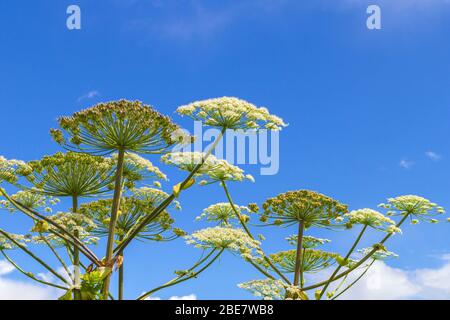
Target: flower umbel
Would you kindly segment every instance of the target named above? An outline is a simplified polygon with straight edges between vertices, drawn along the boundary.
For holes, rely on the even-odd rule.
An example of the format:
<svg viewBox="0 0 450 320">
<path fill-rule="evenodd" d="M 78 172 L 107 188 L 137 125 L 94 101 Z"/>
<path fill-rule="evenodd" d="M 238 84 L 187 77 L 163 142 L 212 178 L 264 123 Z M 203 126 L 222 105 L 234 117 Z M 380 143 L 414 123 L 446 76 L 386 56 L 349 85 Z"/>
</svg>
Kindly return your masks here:
<svg viewBox="0 0 450 320">
<path fill-rule="evenodd" d="M 31 173 L 31 169 L 24 161 L 18 160 L 8 160 L 4 157 L 0 155 L 0 184 L 2 181 L 6 181 L 10 183 L 16 183 L 20 176 L 26 176 Z"/>
<path fill-rule="evenodd" d="M 265 300 L 283 300 L 286 294 L 286 287 L 284 283 L 280 280 L 268 279 L 262 280 L 255 280 L 239 284 L 238 287 L 251 292 L 254 296 L 262 298 Z"/>
<path fill-rule="evenodd" d="M 133 229 L 141 220 L 151 214 L 158 204 L 160 195 L 162 197 L 163 191 L 153 188 L 154 194 L 151 198 L 150 188 L 146 188 L 145 197 L 141 197 L 144 191 L 139 189 L 137 198 L 134 194 L 128 197 L 121 197 L 119 214 L 115 228 L 115 232 L 119 238 L 126 236 L 129 231 Z M 97 227 L 91 232 L 99 237 L 107 236 L 109 231 L 109 226 L 111 215 L 112 199 L 102 199 L 81 205 L 79 212 L 86 216 L 91 218 L 95 223 Z M 152 220 L 142 228 L 136 237 L 141 240 L 164 241 L 171 240 L 177 237 L 173 234 L 163 238 L 163 233 L 170 230 L 174 221 L 166 210 L 154 219 Z"/>
<path fill-rule="evenodd" d="M 399 256 L 393 252 L 388 251 L 384 249 L 381 248 L 375 252 L 371 257 L 371 259 L 380 260 L 385 260 L 391 258 L 396 258 Z M 374 248 L 372 247 L 367 247 L 369 248 L 365 248 L 358 250 L 363 256 L 365 256 L 371 252 Z"/>
<path fill-rule="evenodd" d="M 138 101 L 119 100 L 100 104 L 76 113 L 71 116 L 61 117 L 58 121 L 62 130 L 58 129 L 50 130 L 55 141 L 70 148 L 96 154 L 107 154 L 119 150 L 124 150 L 139 153 L 161 153 L 178 141 L 173 140 L 172 133 L 180 129 L 172 120 L 156 111 L 150 105 L 145 105 Z"/>
<path fill-rule="evenodd" d="M 331 242 L 331 240 L 318 238 L 311 236 L 303 236 L 302 241 L 302 247 L 306 249 L 312 249 L 321 246 L 325 244 Z M 298 236 L 296 235 L 292 235 L 286 238 L 286 240 L 292 245 L 297 246 Z"/>
<path fill-rule="evenodd" d="M 406 215 L 408 214 L 416 218 L 412 220 L 412 224 L 417 224 L 419 220 L 432 223 L 436 223 L 438 221 L 434 217 L 444 214 L 445 212 L 444 208 L 422 197 L 414 195 L 407 195 L 394 198 L 389 198 L 387 203 L 383 203 L 378 206 L 389 210 L 388 215 Z"/>
<path fill-rule="evenodd" d="M 210 155 L 205 161 L 202 167 L 197 172 L 195 176 L 199 177 L 203 176 L 210 181 L 205 180 L 202 184 L 208 184 L 223 181 L 243 181 L 245 180 L 254 181 L 253 177 L 249 175 L 245 175 L 244 171 L 240 168 L 229 163 L 225 160 L 219 159 L 212 155 Z M 205 154 L 198 152 L 174 152 L 163 155 L 161 159 L 164 163 L 175 166 L 182 170 L 190 172 L 205 158 Z"/>
<path fill-rule="evenodd" d="M 366 208 L 364 209 L 360 209 L 351 211 L 351 212 L 344 215 L 348 220 L 350 225 L 359 224 L 371 227 L 379 230 L 386 231 L 390 226 L 395 225 L 395 222 L 377 211 L 370 209 Z"/>
<path fill-rule="evenodd" d="M 226 227 L 215 227 L 213 228 L 208 228 L 197 231 L 190 235 L 185 237 L 188 244 L 192 244 L 198 248 L 206 249 L 210 248 L 215 249 L 226 249 L 234 253 L 240 254 L 244 259 L 251 260 L 258 256 L 260 252 L 260 242 L 251 238 L 241 229 L 237 229 Z"/>
<path fill-rule="evenodd" d="M 64 153 L 60 152 L 49 156 L 44 156 L 41 160 L 31 161 L 27 164 L 32 168 L 32 172 L 27 178 L 35 187 L 36 191 L 53 196 L 87 196 L 94 195 L 108 191 L 107 185 L 113 180 L 113 172 L 114 164 L 111 159 L 107 158 L 72 152 Z"/>
<path fill-rule="evenodd" d="M 38 192 L 34 192 L 33 190 L 22 190 L 24 191 L 19 191 L 15 194 L 11 196 L 11 199 L 29 209 L 45 208 L 45 212 L 52 212 L 51 206 L 58 204 L 60 200 L 57 198 L 50 197 Z M 2 207 L 12 212 L 18 210 L 7 200 L 0 200 L 0 208 Z"/>
<path fill-rule="evenodd" d="M 265 222 L 270 219 L 272 224 L 277 225 L 292 225 L 300 222 L 304 223 L 305 229 L 313 226 L 320 227 L 333 227 L 332 221 L 347 212 L 347 206 L 333 199 L 322 194 L 307 190 L 299 190 L 283 193 L 273 198 L 266 200 L 263 205 L 264 212 L 261 217 L 261 221 Z"/>
<path fill-rule="evenodd" d="M 331 266 L 336 263 L 340 256 L 336 253 L 326 252 L 321 250 L 309 249 L 304 249 L 302 256 L 302 272 L 307 273 L 315 273 L 323 270 Z M 287 251 L 283 251 L 270 255 L 270 258 L 276 266 L 278 266 L 283 272 L 290 273 L 294 273 L 295 271 L 296 258 L 297 254 L 296 250 L 289 250 Z"/>
<path fill-rule="evenodd" d="M 233 208 L 230 203 L 218 203 L 213 205 L 212 205 L 207 208 L 203 210 L 202 214 L 195 219 L 200 220 L 204 219 L 210 222 L 216 222 L 224 226 L 230 226 L 230 220 L 236 220 L 237 218 Z M 248 220 L 248 216 L 242 214 L 243 210 L 249 212 L 248 208 L 244 206 L 237 206 L 236 204 L 235 208 L 244 220 Z"/>
<path fill-rule="evenodd" d="M 125 185 L 129 190 L 135 187 L 136 182 L 142 181 L 147 179 L 156 182 L 159 180 L 167 180 L 167 177 L 158 167 L 154 166 L 152 162 L 136 154 L 132 153 L 126 153 L 124 157 L 124 162 L 123 177 L 125 181 Z M 116 153 L 112 155 L 112 159 L 116 164 L 118 159 L 118 155 Z"/>
<path fill-rule="evenodd" d="M 205 125 L 235 130 L 238 129 L 247 130 L 264 128 L 274 130 L 279 130 L 287 126 L 282 119 L 269 113 L 267 109 L 263 107 L 259 108 L 249 102 L 233 97 L 223 97 L 198 101 L 179 107 L 176 111 L 181 115 L 188 116 L 198 121 L 202 121 Z"/>
</svg>

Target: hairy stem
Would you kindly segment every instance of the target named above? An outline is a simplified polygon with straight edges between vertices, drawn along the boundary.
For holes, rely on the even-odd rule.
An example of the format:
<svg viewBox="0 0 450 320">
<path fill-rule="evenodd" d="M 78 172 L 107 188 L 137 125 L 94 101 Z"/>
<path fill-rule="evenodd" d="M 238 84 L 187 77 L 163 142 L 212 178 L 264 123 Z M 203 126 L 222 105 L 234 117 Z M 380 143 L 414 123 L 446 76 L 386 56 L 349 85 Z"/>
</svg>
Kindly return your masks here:
<svg viewBox="0 0 450 320">
<path fill-rule="evenodd" d="M 112 207 L 109 228 L 107 245 L 105 258 L 105 262 L 106 266 L 111 267 L 113 252 L 113 248 L 115 236 L 115 231 L 119 208 L 122 191 L 122 180 L 125 154 L 125 150 L 119 149 L 118 156 L 116 172 L 114 193 L 112 203 Z M 111 274 L 109 274 L 104 281 L 103 288 L 102 292 L 103 292 L 104 299 L 107 299 L 109 291 L 109 289 Z"/>
<path fill-rule="evenodd" d="M 122 250 L 119 254 L 122 256 L 122 262 L 119 268 L 118 273 L 118 300 L 123 300 L 124 296 L 124 259 L 123 261 L 124 254 Z M 123 236 L 119 236 L 119 241 L 121 241 L 123 240 Z"/>
<path fill-rule="evenodd" d="M 304 226 L 303 222 L 299 222 L 299 225 L 297 237 L 297 243 L 296 260 L 294 278 L 294 285 L 297 286 L 299 285 L 299 281 L 302 285 L 303 281 L 302 253 L 303 245 L 303 240 Z"/>
<path fill-rule="evenodd" d="M 73 289 L 74 296 L 74 300 L 81 300 L 81 294 L 80 287 L 81 283 L 80 274 L 80 252 L 77 246 L 74 246 L 73 252 L 74 266 L 74 291 Z M 78 207 L 78 197 L 74 194 L 72 197 L 72 211 L 73 213 L 77 213 Z M 79 238 L 79 234 L 78 230 L 74 230 L 74 235 L 78 240 Z"/>
</svg>

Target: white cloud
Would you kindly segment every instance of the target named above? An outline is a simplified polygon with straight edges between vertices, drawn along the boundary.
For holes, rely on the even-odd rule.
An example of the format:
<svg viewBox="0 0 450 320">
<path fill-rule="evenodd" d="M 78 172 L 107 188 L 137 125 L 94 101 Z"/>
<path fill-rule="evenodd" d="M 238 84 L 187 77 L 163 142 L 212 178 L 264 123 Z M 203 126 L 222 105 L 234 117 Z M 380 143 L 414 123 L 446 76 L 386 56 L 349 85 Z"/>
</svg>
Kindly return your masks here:
<svg viewBox="0 0 450 320">
<path fill-rule="evenodd" d="M 374 299 L 385 300 L 394 300 L 411 298 L 420 292 L 420 287 L 411 280 L 408 273 L 400 269 L 390 267 L 383 262 L 376 262 L 363 278 L 354 286 L 340 297 L 342 299 L 347 299 L 370 300 Z M 360 274 L 353 274 L 349 280 L 350 284 Z"/>
<path fill-rule="evenodd" d="M 8 274 L 14 271 L 14 266 L 9 263 L 8 261 L 4 260 L 0 260 L 0 276 Z"/>
<path fill-rule="evenodd" d="M 438 162 L 437 161 L 441 160 L 441 155 L 436 153 L 437 152 L 432 151 L 428 151 L 424 154 L 431 160 L 434 161 Z"/>
<path fill-rule="evenodd" d="M 44 300 L 55 299 L 61 295 L 59 291 L 55 289 L 39 285 L 34 284 L 30 282 L 21 281 L 10 279 L 5 278 L 1 276 L 12 273 L 14 271 L 14 267 L 6 261 L 0 259 L 0 300 Z"/>
<path fill-rule="evenodd" d="M 422 269 L 416 271 L 416 276 L 417 280 L 422 286 L 423 290 L 422 294 L 424 294 L 426 298 L 435 299 L 450 299 L 450 263 L 446 263 L 445 265 L 440 268 L 436 269 Z"/>
<path fill-rule="evenodd" d="M 0 300 L 46 300 L 55 299 L 59 296 L 57 291 L 43 286 L 34 285 L 27 282 L 18 281 L 14 280 L 6 279 L 0 277 Z"/>
<path fill-rule="evenodd" d="M 99 96 L 99 92 L 95 90 L 93 90 L 83 95 L 78 98 L 78 101 L 81 101 L 85 99 L 91 99 L 96 97 Z"/>
<path fill-rule="evenodd" d="M 391 267 L 383 262 L 376 262 L 363 278 L 358 283 L 339 298 L 344 299 L 356 299 L 365 300 L 376 299 L 391 300 L 395 299 L 399 300 L 404 299 L 450 299 L 450 264 L 449 255 L 443 255 L 441 260 L 445 261 L 443 265 L 437 268 L 426 268 L 411 270 L 405 270 Z M 360 274 L 353 274 L 347 281 L 350 283 Z"/>
<path fill-rule="evenodd" d="M 197 296 L 194 294 L 189 294 L 191 295 L 182 296 L 178 297 L 180 296 L 173 296 L 168 299 L 171 300 L 197 300 Z"/>
<path fill-rule="evenodd" d="M 414 162 L 409 160 L 403 159 L 399 162 L 400 167 L 401 167 L 407 170 L 411 169 L 414 164 Z"/>
</svg>

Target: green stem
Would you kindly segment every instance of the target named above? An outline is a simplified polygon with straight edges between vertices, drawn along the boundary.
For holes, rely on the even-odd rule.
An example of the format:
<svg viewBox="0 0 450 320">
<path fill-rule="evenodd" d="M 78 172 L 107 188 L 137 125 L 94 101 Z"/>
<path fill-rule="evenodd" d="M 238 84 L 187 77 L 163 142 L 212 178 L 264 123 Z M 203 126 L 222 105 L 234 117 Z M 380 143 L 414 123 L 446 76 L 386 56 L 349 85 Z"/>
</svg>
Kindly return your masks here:
<svg viewBox="0 0 450 320">
<path fill-rule="evenodd" d="M 260 272 L 267 277 L 274 280 L 276 279 L 270 274 L 264 270 L 262 268 L 252 261 L 251 260 L 247 260 L 248 262 Z"/>
<path fill-rule="evenodd" d="M 362 272 L 360 276 L 342 291 L 338 294 L 331 299 L 334 300 L 336 299 L 348 290 L 361 279 L 367 273 L 370 268 L 374 263 L 376 261 L 374 258 L 373 260 L 364 271 L 365 272 Z"/>
<path fill-rule="evenodd" d="M 174 201 L 176 197 L 174 193 L 173 193 L 167 198 L 144 219 L 134 228 L 118 246 L 114 249 L 114 253 L 118 254 L 116 253 L 123 251 L 145 226 L 154 219 L 161 213 Z M 188 183 L 201 168 L 207 159 L 211 154 L 218 144 L 222 138 L 226 131 L 226 128 L 223 128 L 219 136 L 218 136 L 213 144 L 205 154 L 200 162 L 189 174 L 186 178 L 181 184 L 180 191 Z"/>
<path fill-rule="evenodd" d="M 303 246 L 303 242 L 304 224 L 300 220 L 299 225 L 297 239 L 297 243 L 296 260 L 294 278 L 294 285 L 297 286 L 299 285 L 299 281 L 302 285 L 303 281 L 302 252 Z"/>
<path fill-rule="evenodd" d="M 118 300 L 123 300 L 124 296 L 124 262 L 122 259 L 122 262 L 119 268 L 118 273 Z M 123 236 L 119 236 L 119 241 L 121 241 L 123 240 Z M 120 256 L 124 256 L 123 252 L 124 251 L 120 252 Z"/>
<path fill-rule="evenodd" d="M 255 239 L 246 225 L 236 207 L 232 199 L 225 181 L 222 181 L 221 183 L 226 195 L 229 202 L 231 206 L 233 211 L 237 217 L 240 223 L 249 237 L 252 239 Z M 264 260 L 267 262 L 274 272 L 276 272 L 286 283 L 290 285 L 292 283 L 283 274 L 272 262 L 269 257 L 268 257 L 263 253 L 262 255 Z"/>
<path fill-rule="evenodd" d="M 81 284 L 80 267 L 80 252 L 77 246 L 74 246 L 73 253 L 74 263 L 74 291 L 73 289 L 74 296 L 74 300 L 81 300 L 81 293 L 80 288 Z M 72 195 L 72 211 L 73 213 L 77 213 L 78 207 L 78 198 L 76 195 Z M 75 228 L 74 232 L 74 236 L 78 239 L 79 239 L 79 232 Z"/>
<path fill-rule="evenodd" d="M 70 278 L 73 279 L 73 276 L 68 267 L 64 261 L 53 246 L 45 237 L 41 232 L 40 234 L 41 238 L 44 242 L 50 249 L 62 266 Z"/>
<path fill-rule="evenodd" d="M 353 252 L 360 241 L 363 235 L 367 228 L 367 224 L 366 226 L 365 224 L 354 243 L 344 258 L 344 262 L 347 262 L 349 258 Z M 334 278 L 343 266 L 339 264 L 321 291 L 318 300 L 320 300 L 323 295 L 326 291 L 326 290 L 334 279 Z"/>
<path fill-rule="evenodd" d="M 13 238 L 6 232 L 4 230 L 0 229 L 0 233 L 13 243 L 19 248 L 23 251 L 40 264 L 51 273 L 63 282 L 71 287 L 71 283 L 68 282 L 64 277 L 59 274 L 47 264 L 24 246 L 17 241 Z"/>
<path fill-rule="evenodd" d="M 365 256 L 350 268 L 349 269 L 334 277 L 335 278 L 331 281 L 335 281 L 347 275 L 360 266 L 371 257 L 374 253 L 378 251 L 375 247 Z M 327 283 L 329 281 L 323 281 L 310 286 L 304 288 L 305 291 L 310 290 L 321 287 Z M 380 244 L 384 244 L 393 234 L 394 233 L 390 233 L 385 236 L 379 243 Z M 409 217 L 410 213 L 407 213 L 396 226 L 396 227 L 400 227 L 407 218 Z"/>
<path fill-rule="evenodd" d="M 113 248 L 115 236 L 115 232 L 119 209 L 122 190 L 122 179 L 124 166 L 125 150 L 119 148 L 118 156 L 115 183 L 114 193 L 112 203 L 112 207 L 109 228 L 107 245 L 105 259 L 105 263 L 107 267 L 112 267 L 110 264 L 114 261 L 112 260 L 113 252 Z M 110 273 L 104 280 L 103 289 L 102 291 L 105 301 L 108 297 L 111 275 Z"/>
<path fill-rule="evenodd" d="M 31 279 L 39 283 L 53 287 L 64 290 L 67 290 L 67 288 L 59 285 L 48 282 L 45 281 L 37 278 L 30 272 L 26 272 L 12 260 L 4 251 L 5 250 L 0 250 L 4 257 L 20 272 Z"/>
<path fill-rule="evenodd" d="M 13 199 L 5 192 L 3 188 L 0 188 L 0 193 L 17 209 L 29 217 L 34 221 L 42 220 L 53 226 L 64 234 L 68 236 L 70 239 L 54 230 L 50 230 L 49 232 L 72 244 L 77 246 L 84 255 L 92 262 L 98 266 L 101 266 L 99 259 L 95 255 L 92 251 L 79 240 L 71 233 L 63 227 L 58 224 L 52 220 L 30 208 L 28 208 L 19 202 L 18 202 Z"/>
<path fill-rule="evenodd" d="M 149 291 L 137 298 L 137 300 L 143 300 L 152 294 L 162 289 L 173 286 L 175 285 L 186 281 L 197 276 L 204 271 L 211 265 L 215 262 L 224 251 L 226 249 L 221 249 L 218 253 L 211 261 L 198 271 L 191 275 L 185 278 L 179 277 L 172 280 L 163 285 Z M 214 252 L 214 250 L 210 253 Z"/>
</svg>

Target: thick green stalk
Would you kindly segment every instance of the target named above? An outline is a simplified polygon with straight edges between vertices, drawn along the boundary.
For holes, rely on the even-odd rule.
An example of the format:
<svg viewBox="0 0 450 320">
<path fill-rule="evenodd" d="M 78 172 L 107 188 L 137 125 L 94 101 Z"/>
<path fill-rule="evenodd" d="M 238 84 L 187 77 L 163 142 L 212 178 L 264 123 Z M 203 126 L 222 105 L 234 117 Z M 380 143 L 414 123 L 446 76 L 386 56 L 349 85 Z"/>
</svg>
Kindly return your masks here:
<svg viewBox="0 0 450 320">
<path fill-rule="evenodd" d="M 347 275 L 363 264 L 365 262 L 376 252 L 379 250 L 375 248 L 369 252 L 369 253 L 347 270 L 338 275 L 335 276 L 332 281 L 335 281 Z M 328 280 L 326 280 L 304 288 L 304 291 L 310 290 L 321 287 L 327 284 Z M 393 233 L 389 233 L 378 243 L 382 245 L 393 235 Z M 395 227 L 400 227 L 407 218 L 408 218 L 410 214 L 408 212 Z"/>
<path fill-rule="evenodd" d="M 118 300 L 123 300 L 124 296 L 124 262 L 123 257 L 124 255 L 122 250 L 120 253 L 120 256 L 122 256 L 122 261 L 118 271 Z M 119 236 L 119 241 L 121 241 L 123 240 L 123 236 Z"/>
<path fill-rule="evenodd" d="M 80 272 L 80 252 L 77 246 L 74 246 L 73 256 L 74 260 L 74 291 L 73 289 L 74 296 L 74 300 L 81 300 L 81 294 L 80 287 L 81 283 Z M 78 198 L 76 195 L 72 196 L 72 213 L 76 213 L 78 209 Z M 79 238 L 79 234 L 78 230 L 74 230 L 74 235 L 78 240 Z"/>
<path fill-rule="evenodd" d="M 367 228 L 367 224 L 366 226 L 365 224 L 354 243 L 344 258 L 344 262 L 347 262 L 349 258 L 358 244 Z M 334 279 L 334 278 L 343 266 L 339 264 L 321 291 L 318 300 L 320 300 L 323 295 L 326 291 L 326 290 Z"/>
<path fill-rule="evenodd" d="M 302 258 L 303 242 L 304 224 L 300 220 L 299 225 L 297 239 L 297 243 L 296 260 L 294 278 L 294 285 L 298 287 L 299 283 L 303 283 L 303 275 Z"/>
<path fill-rule="evenodd" d="M 120 252 L 124 250 L 146 225 L 154 219 L 166 209 L 173 201 L 176 197 L 173 192 L 169 197 L 164 200 L 156 209 L 144 219 L 140 223 L 137 227 L 133 229 L 120 244 L 114 249 L 114 253 L 118 254 Z M 221 140 L 226 131 L 226 128 L 223 128 L 220 135 L 218 136 L 213 144 L 205 154 L 201 162 L 197 164 L 195 168 L 191 171 L 184 181 L 180 185 L 180 190 L 189 183 L 194 176 L 201 168 L 207 159 L 211 154 Z"/>
<path fill-rule="evenodd" d="M 233 211 L 237 217 L 240 223 L 249 237 L 252 239 L 255 239 L 246 225 L 246 224 L 242 219 L 241 215 L 240 214 L 237 210 L 235 205 L 232 199 L 225 181 L 222 181 L 221 183 L 226 195 L 229 202 L 231 206 Z M 264 253 L 263 255 L 263 259 L 267 262 L 274 272 L 276 272 L 286 283 L 290 285 L 292 283 L 283 274 L 272 262 L 269 257 L 267 257 Z"/>
<path fill-rule="evenodd" d="M 112 202 L 112 207 L 109 228 L 107 245 L 105 259 L 105 263 L 107 267 L 111 267 L 113 252 L 113 248 L 115 236 L 115 231 L 119 208 L 122 191 L 122 179 L 124 166 L 125 150 L 119 149 L 118 156 L 116 172 L 114 194 Z M 111 274 L 109 274 L 105 279 L 103 287 L 103 293 L 104 299 L 107 299 L 109 291 L 109 289 Z"/>
</svg>

